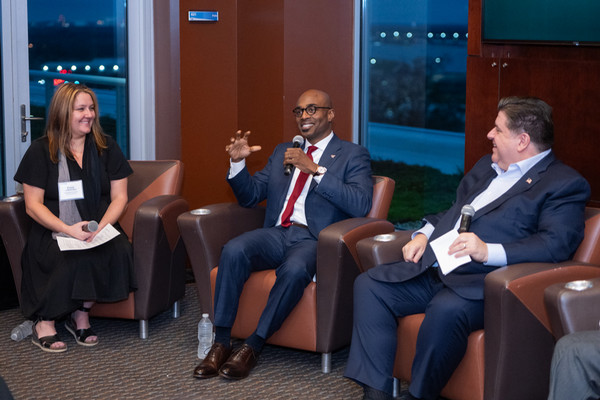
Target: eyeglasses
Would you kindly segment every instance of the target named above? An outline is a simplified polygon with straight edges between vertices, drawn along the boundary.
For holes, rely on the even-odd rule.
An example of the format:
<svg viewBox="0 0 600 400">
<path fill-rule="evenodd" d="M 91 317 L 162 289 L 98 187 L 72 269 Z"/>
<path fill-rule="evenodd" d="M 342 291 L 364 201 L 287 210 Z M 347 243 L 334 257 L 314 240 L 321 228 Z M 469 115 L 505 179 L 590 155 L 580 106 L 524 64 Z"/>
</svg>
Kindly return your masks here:
<svg viewBox="0 0 600 400">
<path fill-rule="evenodd" d="M 319 109 L 330 109 L 333 107 L 323 107 L 312 105 L 310 105 L 305 108 L 297 107 L 292 110 L 296 117 L 301 118 L 305 110 L 309 117 L 310 115 L 314 115 L 317 111 Z"/>
</svg>

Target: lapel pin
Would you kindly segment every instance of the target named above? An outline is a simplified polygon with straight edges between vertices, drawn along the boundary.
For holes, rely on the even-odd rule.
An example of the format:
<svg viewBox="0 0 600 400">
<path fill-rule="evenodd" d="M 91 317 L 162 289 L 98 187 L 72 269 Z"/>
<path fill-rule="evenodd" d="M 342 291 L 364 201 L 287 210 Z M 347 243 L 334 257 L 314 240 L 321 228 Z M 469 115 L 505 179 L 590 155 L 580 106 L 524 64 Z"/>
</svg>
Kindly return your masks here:
<svg viewBox="0 0 600 400">
<path fill-rule="evenodd" d="M 333 153 L 331 156 L 332 159 L 336 157 L 335 156 Z"/>
<path fill-rule="evenodd" d="M 533 183 L 532 182 L 532 179 L 530 178 L 529 178 L 525 181 L 529 184 Z"/>
</svg>

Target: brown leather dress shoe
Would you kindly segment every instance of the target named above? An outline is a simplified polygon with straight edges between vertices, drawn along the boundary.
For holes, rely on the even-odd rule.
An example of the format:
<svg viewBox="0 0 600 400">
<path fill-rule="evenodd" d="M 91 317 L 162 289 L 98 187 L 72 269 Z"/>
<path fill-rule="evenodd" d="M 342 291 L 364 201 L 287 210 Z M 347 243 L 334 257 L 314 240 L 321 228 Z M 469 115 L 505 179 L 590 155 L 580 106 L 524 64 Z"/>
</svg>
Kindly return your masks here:
<svg viewBox="0 0 600 400">
<path fill-rule="evenodd" d="M 225 345 L 220 343 L 214 343 L 204 359 L 194 370 L 193 377 L 201 379 L 210 378 L 218 376 L 220 367 L 228 360 L 231 353 L 231 347 L 225 347 Z"/>
<path fill-rule="evenodd" d="M 219 371 L 219 376 L 229 379 L 242 379 L 247 377 L 252 369 L 256 364 L 258 357 L 258 355 L 253 348 L 246 344 L 243 344 L 240 348 L 234 351 L 226 362 Z"/>
</svg>

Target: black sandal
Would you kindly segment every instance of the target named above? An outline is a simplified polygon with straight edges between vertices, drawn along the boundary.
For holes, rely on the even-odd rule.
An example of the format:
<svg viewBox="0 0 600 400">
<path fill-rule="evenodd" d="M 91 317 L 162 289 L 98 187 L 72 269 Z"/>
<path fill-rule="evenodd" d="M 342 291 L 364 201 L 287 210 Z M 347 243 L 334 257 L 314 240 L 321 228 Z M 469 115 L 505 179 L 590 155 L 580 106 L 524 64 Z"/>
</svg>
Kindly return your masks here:
<svg viewBox="0 0 600 400">
<path fill-rule="evenodd" d="M 86 329 L 77 329 L 77 326 L 72 316 L 65 322 L 65 327 L 73 336 L 76 340 L 77 344 L 90 347 L 98 344 L 99 343 L 98 339 L 90 342 L 86 342 L 86 339 L 91 336 L 97 336 L 91 327 Z M 81 307 L 77 310 L 85 312 L 89 312 L 91 308 Z"/>
<path fill-rule="evenodd" d="M 64 348 L 52 348 L 53 343 L 62 342 L 58 335 L 58 334 L 47 336 L 42 337 L 38 337 L 37 328 L 37 323 L 33 325 L 32 334 L 32 343 L 37 346 L 42 350 L 46 352 L 57 353 L 63 352 L 67 351 L 67 347 L 66 342 Z"/>
</svg>

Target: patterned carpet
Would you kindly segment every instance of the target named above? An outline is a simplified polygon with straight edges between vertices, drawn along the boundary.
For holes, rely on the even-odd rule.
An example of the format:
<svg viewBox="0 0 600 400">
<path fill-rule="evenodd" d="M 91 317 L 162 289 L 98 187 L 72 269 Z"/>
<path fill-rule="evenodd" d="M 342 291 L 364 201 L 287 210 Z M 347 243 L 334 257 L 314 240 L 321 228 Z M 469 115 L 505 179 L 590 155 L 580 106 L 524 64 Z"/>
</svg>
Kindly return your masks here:
<svg viewBox="0 0 600 400">
<path fill-rule="evenodd" d="M 150 320 L 149 337 L 146 341 L 138 338 L 138 322 L 110 319 L 92 319 L 92 325 L 102 341 L 97 347 L 89 348 L 77 345 L 61 323 L 58 332 L 70 348 L 66 353 L 52 354 L 43 352 L 31 343 L 30 337 L 18 343 L 10 340 L 10 331 L 24 319 L 17 308 L 0 311 L 0 372 L 16 400 L 43 399 L 162 399 L 316 399 L 362 399 L 362 387 L 343 377 L 348 350 L 344 349 L 332 354 L 332 372 L 326 375 L 320 372 L 321 355 L 319 354 L 267 345 L 250 377 L 241 381 L 229 381 L 219 378 L 202 381 L 192 377 L 192 372 L 197 363 L 197 323 L 200 318 L 195 286 L 189 283 L 181 307 L 181 318 L 173 319 L 167 311 Z M 406 394 L 406 386 L 402 385 L 401 398 Z"/>
</svg>

